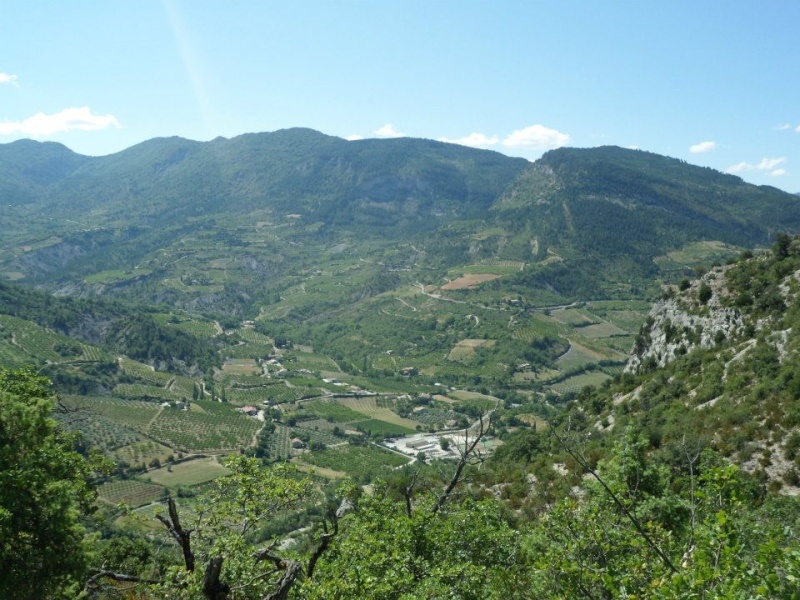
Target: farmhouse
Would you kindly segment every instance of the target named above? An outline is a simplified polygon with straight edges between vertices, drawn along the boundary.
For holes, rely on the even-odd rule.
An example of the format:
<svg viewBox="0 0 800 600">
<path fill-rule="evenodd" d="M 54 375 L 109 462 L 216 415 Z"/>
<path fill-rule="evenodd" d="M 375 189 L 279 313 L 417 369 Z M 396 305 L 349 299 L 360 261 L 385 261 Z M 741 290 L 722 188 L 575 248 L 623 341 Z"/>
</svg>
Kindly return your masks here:
<svg viewBox="0 0 800 600">
<path fill-rule="evenodd" d="M 259 410 L 257 407 L 251 406 L 245 406 L 240 409 L 241 412 L 248 416 L 253 417 L 257 417 Z"/>
</svg>

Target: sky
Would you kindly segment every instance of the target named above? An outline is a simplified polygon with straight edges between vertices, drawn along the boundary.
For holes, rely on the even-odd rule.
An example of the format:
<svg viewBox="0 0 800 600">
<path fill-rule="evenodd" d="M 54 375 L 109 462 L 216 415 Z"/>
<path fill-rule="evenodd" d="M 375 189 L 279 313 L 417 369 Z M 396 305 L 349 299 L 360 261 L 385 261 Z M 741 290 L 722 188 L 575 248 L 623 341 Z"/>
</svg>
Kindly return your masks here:
<svg viewBox="0 0 800 600">
<path fill-rule="evenodd" d="M 800 193 L 800 3 L 796 0 L 549 0 L 282 0 L 47 0 L 5 1 L 0 8 L 0 144 L 23 138 L 60 142 L 76 152 L 96 156 L 114 153 L 151 138 L 175 135 L 200 141 L 292 127 L 307 127 L 347 139 L 409 136 L 459 143 L 534 160 L 550 148 L 614 145 L 651 151 L 734 174 L 749 182 Z"/>
</svg>

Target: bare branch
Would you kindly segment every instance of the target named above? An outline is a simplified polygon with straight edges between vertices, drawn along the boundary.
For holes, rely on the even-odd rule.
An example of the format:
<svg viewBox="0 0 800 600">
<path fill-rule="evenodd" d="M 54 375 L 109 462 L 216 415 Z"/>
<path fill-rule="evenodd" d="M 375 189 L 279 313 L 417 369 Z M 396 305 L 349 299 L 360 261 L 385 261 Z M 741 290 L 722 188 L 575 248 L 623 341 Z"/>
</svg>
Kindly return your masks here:
<svg viewBox="0 0 800 600">
<path fill-rule="evenodd" d="M 481 456 L 477 450 L 478 445 L 486 435 L 490 427 L 492 412 L 490 411 L 485 421 L 482 414 L 479 421 L 478 433 L 472 442 L 469 441 L 469 428 L 465 429 L 465 436 L 464 451 L 459 450 L 461 456 L 458 463 L 455 471 L 450 481 L 437 500 L 432 510 L 432 514 L 437 514 L 447 501 L 455 488 L 462 479 L 462 472 L 473 456 Z"/>
<path fill-rule="evenodd" d="M 195 558 L 191 549 L 190 536 L 193 530 L 185 530 L 181 525 L 176 505 L 174 499 L 171 497 L 167 499 L 168 504 L 169 520 L 162 515 L 157 514 L 156 518 L 161 521 L 181 548 L 183 553 L 185 566 L 187 571 L 194 571 L 195 565 Z"/>
<path fill-rule="evenodd" d="M 277 584 L 277 589 L 263 597 L 263 600 L 286 600 L 291 589 L 297 579 L 302 573 L 302 567 L 299 562 L 292 560 L 282 561 L 285 569 L 284 573 Z"/>
<path fill-rule="evenodd" d="M 591 465 L 582 451 L 578 451 L 567 442 L 566 438 L 560 435 L 554 426 L 550 426 L 550 430 L 563 449 L 588 473 L 596 480 L 597 480 L 616 505 L 631 522 L 639 534 L 656 554 L 658 555 L 666 567 L 673 573 L 678 571 L 670 559 L 658 546 L 643 528 L 634 514 L 619 498 Z"/>
<path fill-rule="evenodd" d="M 420 471 L 416 470 L 413 475 L 411 481 L 409 485 L 403 488 L 403 494 L 405 499 L 406 507 L 406 513 L 408 517 L 411 517 L 412 511 L 411 499 L 414 487 L 416 483 Z"/>
<path fill-rule="evenodd" d="M 307 571 L 307 575 L 310 580 L 313 576 L 316 564 L 322 555 L 327 549 L 331 541 L 338 533 L 338 519 L 335 514 L 330 515 L 333 526 L 333 532 L 328 532 L 327 522 L 323 521 L 324 532 L 320 537 L 320 542 L 309 560 Z"/>
<path fill-rule="evenodd" d="M 158 584 L 162 583 L 161 581 L 134 576 L 122 573 L 118 573 L 106 570 L 94 570 L 96 571 L 86 582 L 84 587 L 85 593 L 90 593 L 100 587 L 99 580 L 108 579 L 122 583 L 131 583 Z"/>
</svg>

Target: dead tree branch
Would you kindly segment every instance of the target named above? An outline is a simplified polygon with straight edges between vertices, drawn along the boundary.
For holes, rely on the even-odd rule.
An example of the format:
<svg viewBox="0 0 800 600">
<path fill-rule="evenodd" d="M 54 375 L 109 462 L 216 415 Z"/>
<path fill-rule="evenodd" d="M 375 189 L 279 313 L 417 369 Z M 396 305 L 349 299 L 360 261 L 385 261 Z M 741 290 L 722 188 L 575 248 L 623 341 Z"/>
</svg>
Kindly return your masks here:
<svg viewBox="0 0 800 600">
<path fill-rule="evenodd" d="M 551 425 L 549 428 L 561 447 L 588 473 L 599 483 L 615 504 L 634 526 L 636 530 L 649 546 L 659 557 L 664 564 L 672 573 L 676 573 L 677 569 L 670 559 L 661 549 L 644 529 L 635 515 L 620 499 L 595 469 L 591 466 L 584 453 L 575 449 L 566 439 L 563 435 L 560 435 L 555 427 Z"/>
<path fill-rule="evenodd" d="M 455 471 L 450 481 L 441 494 L 434 505 L 432 511 L 433 514 L 437 514 L 442 508 L 449 498 L 455 488 L 462 479 L 462 474 L 464 469 L 473 457 L 477 457 L 479 453 L 477 449 L 479 444 L 487 434 L 491 424 L 491 412 L 486 416 L 486 420 L 482 414 L 479 420 L 478 430 L 477 434 L 472 442 L 469 441 L 469 428 L 465 429 L 465 435 L 464 450 L 459 449 L 460 453 L 460 458 Z"/>
<path fill-rule="evenodd" d="M 191 548 L 190 536 L 193 530 L 185 530 L 181 525 L 176 505 L 174 499 L 171 497 L 167 499 L 168 507 L 169 520 L 162 515 L 158 514 L 156 516 L 158 520 L 162 522 L 172 536 L 181 548 L 183 554 L 186 570 L 192 572 L 195 567 L 195 558 Z"/>
</svg>

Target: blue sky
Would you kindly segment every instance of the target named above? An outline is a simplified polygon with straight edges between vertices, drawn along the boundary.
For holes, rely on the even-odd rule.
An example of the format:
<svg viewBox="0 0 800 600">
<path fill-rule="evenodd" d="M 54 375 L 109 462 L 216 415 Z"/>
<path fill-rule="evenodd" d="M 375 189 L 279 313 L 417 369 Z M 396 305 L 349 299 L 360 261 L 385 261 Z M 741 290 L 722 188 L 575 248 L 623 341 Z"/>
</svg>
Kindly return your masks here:
<svg viewBox="0 0 800 600">
<path fill-rule="evenodd" d="M 0 144 L 23 138 L 57 141 L 84 155 L 107 155 L 153 137 L 179 135 L 196 141 L 303 125 L 344 138 L 406 135 L 457 142 L 533 159 L 557 146 L 589 147 L 608 144 L 639 148 L 734 173 L 749 181 L 800 193 L 800 3 L 796 0 L 547 1 L 397 0 L 352 1 L 68 0 L 6 2 L 0 9 Z"/>
</svg>

